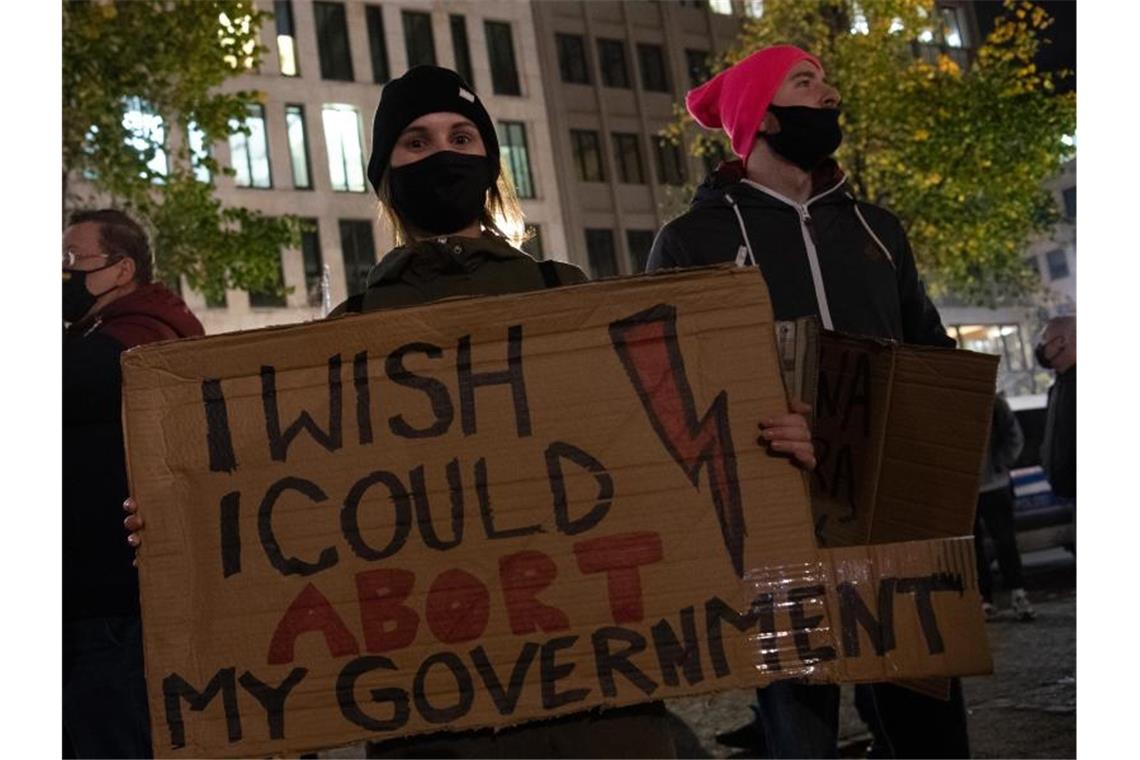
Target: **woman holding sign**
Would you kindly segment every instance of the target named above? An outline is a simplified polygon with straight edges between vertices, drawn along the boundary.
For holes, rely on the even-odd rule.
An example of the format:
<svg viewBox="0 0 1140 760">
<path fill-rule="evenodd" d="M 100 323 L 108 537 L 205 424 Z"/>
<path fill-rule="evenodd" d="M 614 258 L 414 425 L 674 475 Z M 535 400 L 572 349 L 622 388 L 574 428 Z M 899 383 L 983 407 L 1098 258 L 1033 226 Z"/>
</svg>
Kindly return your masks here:
<svg viewBox="0 0 1140 760">
<path fill-rule="evenodd" d="M 494 123 L 471 87 L 454 71 L 432 66 L 417 66 L 385 86 L 375 117 L 368 175 L 398 244 L 369 272 L 367 289 L 334 309 L 334 316 L 423 303 L 454 296 L 508 294 L 588 281 L 578 267 L 558 261 L 538 262 L 513 246 L 503 228 L 522 227 L 522 215 L 508 176 L 502 170 Z M 672 757 L 676 753 L 662 703 L 582 714 L 501 731 L 431 736 L 369 747 L 372 755 L 539 757 Z M 806 419 L 798 412 L 763 421 L 759 443 L 809 469 L 816 465 Z M 129 542 L 137 548 L 143 523 L 132 501 L 127 501 Z"/>
</svg>

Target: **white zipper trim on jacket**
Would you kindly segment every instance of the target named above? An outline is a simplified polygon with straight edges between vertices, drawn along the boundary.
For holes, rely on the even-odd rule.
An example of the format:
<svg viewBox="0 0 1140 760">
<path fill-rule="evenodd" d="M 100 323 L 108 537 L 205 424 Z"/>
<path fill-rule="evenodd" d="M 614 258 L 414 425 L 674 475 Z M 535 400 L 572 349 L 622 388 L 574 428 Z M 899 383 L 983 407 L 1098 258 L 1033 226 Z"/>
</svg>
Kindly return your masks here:
<svg viewBox="0 0 1140 760">
<path fill-rule="evenodd" d="M 744 266 L 746 265 L 756 267 L 757 263 L 752 249 L 743 218 L 735 200 L 730 194 L 725 193 L 724 197 L 732 207 L 737 218 L 744 242 L 744 246 L 738 249 L 736 260 L 736 266 Z"/>
<path fill-rule="evenodd" d="M 879 247 L 892 267 L 895 268 L 895 263 L 893 257 L 888 249 L 873 230 L 862 214 L 859 208 L 858 203 L 852 195 L 847 194 L 847 197 L 851 199 L 854 205 L 855 214 L 858 218 L 865 229 L 874 241 Z"/>
<path fill-rule="evenodd" d="M 832 187 L 808 199 L 806 203 L 801 204 L 771 189 L 745 178 L 742 182 L 794 208 L 799 215 L 802 235 L 823 328 L 830 330 L 834 329 L 818 256 L 808 225 L 811 220 L 809 209 L 810 204 L 840 188 L 843 184 L 843 179 Z"/>
</svg>

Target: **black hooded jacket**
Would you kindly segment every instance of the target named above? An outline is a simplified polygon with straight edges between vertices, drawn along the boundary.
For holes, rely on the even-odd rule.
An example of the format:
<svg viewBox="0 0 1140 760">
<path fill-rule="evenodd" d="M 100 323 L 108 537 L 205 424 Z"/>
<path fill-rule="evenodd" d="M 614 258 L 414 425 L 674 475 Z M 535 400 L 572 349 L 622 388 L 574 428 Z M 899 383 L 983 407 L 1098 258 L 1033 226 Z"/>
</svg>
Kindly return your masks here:
<svg viewBox="0 0 1140 760">
<path fill-rule="evenodd" d="M 813 174 L 813 195 L 803 206 L 745 179 L 741 161 L 724 163 L 699 187 L 689 211 L 664 226 L 655 239 L 647 265 L 648 271 L 736 262 L 742 265 L 758 265 L 767 283 L 776 320 L 788 320 L 811 315 L 819 316 L 824 327 L 851 334 L 923 345 L 953 347 L 956 343 L 946 335 L 939 315 L 919 279 L 911 249 L 898 218 L 881 207 L 855 200 L 845 178 L 834 161 L 828 161 Z"/>
<path fill-rule="evenodd" d="M 138 345 L 204 334 L 202 326 L 178 296 L 159 283 L 149 283 L 111 303 L 96 315 L 72 325 L 64 331 L 62 349 L 62 447 L 63 619 L 138 615 L 138 577 L 132 562 L 134 552 L 126 542 L 122 504 L 128 493 L 121 411 L 122 380 L 120 359 L 123 352 Z"/>
</svg>

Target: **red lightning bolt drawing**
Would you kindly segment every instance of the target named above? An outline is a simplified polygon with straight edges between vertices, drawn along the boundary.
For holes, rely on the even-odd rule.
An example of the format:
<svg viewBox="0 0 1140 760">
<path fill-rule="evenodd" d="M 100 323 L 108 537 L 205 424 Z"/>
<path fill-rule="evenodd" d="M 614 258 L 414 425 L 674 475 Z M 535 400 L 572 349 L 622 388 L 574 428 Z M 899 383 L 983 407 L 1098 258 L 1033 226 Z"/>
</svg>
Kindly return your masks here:
<svg viewBox="0 0 1140 760">
<path fill-rule="evenodd" d="M 743 577 L 743 544 L 746 533 L 743 516 L 735 453 L 728 419 L 727 392 L 721 390 L 703 416 L 699 418 L 677 339 L 675 307 L 661 304 L 610 324 L 609 331 L 613 345 L 659 438 L 693 485 L 698 488 L 701 469 L 707 469 L 708 485 L 720 525 L 725 546 L 738 577 Z"/>
</svg>

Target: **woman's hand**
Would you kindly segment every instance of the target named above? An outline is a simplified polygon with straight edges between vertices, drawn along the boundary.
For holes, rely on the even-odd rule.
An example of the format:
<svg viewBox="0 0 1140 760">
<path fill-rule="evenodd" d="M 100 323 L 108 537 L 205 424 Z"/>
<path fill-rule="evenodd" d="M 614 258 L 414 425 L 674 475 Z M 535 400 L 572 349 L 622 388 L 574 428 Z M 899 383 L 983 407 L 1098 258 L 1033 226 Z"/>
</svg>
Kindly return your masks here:
<svg viewBox="0 0 1140 760">
<path fill-rule="evenodd" d="M 790 414 L 764 419 L 758 424 L 761 431 L 757 441 L 761 445 L 767 445 L 770 451 L 777 454 L 786 454 L 792 457 L 797 465 L 806 470 L 812 470 L 817 466 L 810 428 L 807 421 L 806 415 L 811 412 L 811 407 L 799 400 L 789 401 Z"/>
<path fill-rule="evenodd" d="M 122 504 L 128 515 L 124 520 L 124 528 L 129 532 L 126 541 L 137 550 L 133 564 L 136 568 L 138 564 L 137 548 L 141 545 L 142 538 L 141 533 L 144 527 L 144 522 L 142 517 L 138 512 L 138 505 L 131 496 Z"/>
</svg>

